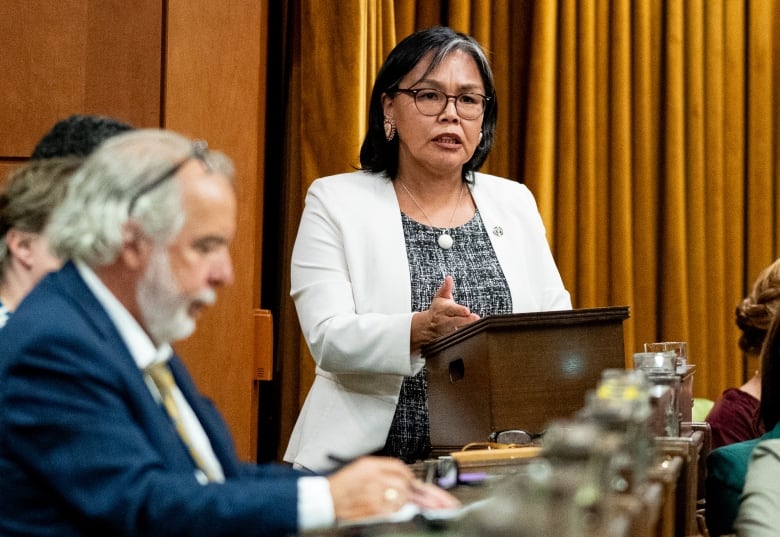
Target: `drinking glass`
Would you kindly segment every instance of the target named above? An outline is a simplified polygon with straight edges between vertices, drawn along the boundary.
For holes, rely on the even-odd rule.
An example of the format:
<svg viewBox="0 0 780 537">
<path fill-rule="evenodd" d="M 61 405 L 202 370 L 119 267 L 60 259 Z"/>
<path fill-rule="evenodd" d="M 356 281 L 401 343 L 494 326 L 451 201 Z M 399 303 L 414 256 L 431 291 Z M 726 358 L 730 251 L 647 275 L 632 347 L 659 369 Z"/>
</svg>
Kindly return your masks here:
<svg viewBox="0 0 780 537">
<path fill-rule="evenodd" d="M 677 354 L 673 351 L 664 351 L 662 352 L 638 352 L 633 354 L 633 365 L 634 369 L 641 370 L 648 372 L 668 372 L 673 373 L 676 371 L 677 359 Z"/>
<path fill-rule="evenodd" d="M 644 352 L 658 352 L 675 351 L 677 359 L 676 366 L 678 367 L 687 365 L 687 342 L 677 341 L 668 341 L 664 342 L 660 342 L 644 343 Z"/>
</svg>

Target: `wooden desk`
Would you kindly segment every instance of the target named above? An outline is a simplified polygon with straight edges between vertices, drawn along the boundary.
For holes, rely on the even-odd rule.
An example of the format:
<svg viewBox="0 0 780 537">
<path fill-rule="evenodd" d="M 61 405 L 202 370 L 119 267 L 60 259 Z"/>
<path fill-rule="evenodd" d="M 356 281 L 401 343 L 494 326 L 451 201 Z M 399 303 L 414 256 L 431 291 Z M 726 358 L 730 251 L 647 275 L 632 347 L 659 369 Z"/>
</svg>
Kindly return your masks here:
<svg viewBox="0 0 780 537">
<path fill-rule="evenodd" d="M 596 505 L 591 514 L 592 527 L 587 531 L 582 531 L 577 537 L 701 537 L 697 513 L 704 496 L 703 480 L 705 459 L 710 447 L 711 438 L 709 428 L 706 424 L 683 422 L 680 437 L 655 437 L 655 458 L 648 469 L 646 481 L 627 493 L 607 493 Z M 502 516 L 520 526 L 527 519 L 520 510 L 522 481 L 530 479 L 529 462 L 536 460 L 532 457 L 518 457 L 494 458 L 492 454 L 484 460 L 467 460 L 461 469 L 470 472 L 484 472 L 491 477 L 479 486 L 458 486 L 451 492 L 466 505 L 482 500 L 491 499 L 491 503 L 482 504 L 482 512 L 475 510 L 462 520 L 431 523 L 419 518 L 405 522 L 355 526 L 314 533 L 305 533 L 305 537 L 418 537 L 435 535 L 439 537 L 464 537 L 474 535 L 482 537 L 517 537 L 519 530 L 515 525 L 511 530 L 490 532 L 480 527 L 479 523 L 487 524 Z M 548 513 L 549 517 L 541 519 L 549 526 L 531 535 L 554 535 L 563 537 L 563 533 L 555 528 L 565 516 L 563 509 L 571 503 L 552 507 L 530 495 L 530 503 L 538 502 L 540 512 Z M 425 463 L 419 463 L 412 466 L 420 478 L 425 475 Z M 520 480 L 517 488 L 511 489 L 511 480 Z M 526 504 L 524 508 L 533 510 L 535 506 Z M 478 515 L 484 517 L 472 525 Z"/>
<path fill-rule="evenodd" d="M 677 509 L 678 503 L 678 483 L 684 472 L 685 460 L 682 456 L 663 455 L 650 470 L 648 474 L 648 482 L 654 483 L 661 488 L 662 500 L 662 506 L 657 518 L 657 523 L 653 533 L 648 534 L 660 537 L 675 537 L 678 517 Z"/>
<path fill-rule="evenodd" d="M 676 437 L 656 437 L 656 451 L 662 458 L 671 459 L 678 456 L 683 462 L 683 467 L 678 479 L 676 497 L 675 536 L 700 536 L 697 514 L 700 496 L 704 492 L 699 483 L 699 477 L 702 473 L 706 455 L 703 451 L 706 439 L 706 432 L 702 430 L 694 430 L 688 436 Z"/>
<path fill-rule="evenodd" d="M 597 514 L 598 524 L 591 532 L 583 532 L 577 537 L 676 537 L 677 516 L 677 489 L 685 468 L 685 461 L 683 456 L 658 457 L 649 472 L 647 481 L 636 490 L 630 493 L 610 495 L 602 501 Z M 484 484 L 476 486 L 461 485 L 451 490 L 465 505 L 489 498 L 497 498 L 500 503 L 493 511 L 485 510 L 485 516 L 492 518 L 500 516 L 511 516 L 518 501 L 517 496 L 510 493 L 513 480 L 529 479 L 529 459 L 516 459 L 512 461 L 491 461 L 479 467 L 473 466 L 468 471 L 480 469 L 491 476 Z M 319 532 L 306 532 L 304 537 L 428 537 L 464 537 L 473 535 L 464 528 L 464 523 L 459 521 L 431 524 L 419 518 L 400 523 L 386 523 L 346 527 Z M 513 526 L 509 533 L 479 531 L 479 537 L 515 537 L 519 530 Z M 424 472 L 422 462 L 412 466 L 419 476 Z M 563 516 L 560 511 L 549 510 L 550 519 Z M 518 524 L 523 519 L 519 515 Z"/>
<path fill-rule="evenodd" d="M 636 493 L 615 496 L 614 501 L 616 511 L 623 514 L 623 518 L 628 522 L 624 533 L 633 537 L 666 537 L 661 529 L 665 524 L 664 519 L 666 491 L 662 484 L 650 481 L 642 486 Z"/>
</svg>

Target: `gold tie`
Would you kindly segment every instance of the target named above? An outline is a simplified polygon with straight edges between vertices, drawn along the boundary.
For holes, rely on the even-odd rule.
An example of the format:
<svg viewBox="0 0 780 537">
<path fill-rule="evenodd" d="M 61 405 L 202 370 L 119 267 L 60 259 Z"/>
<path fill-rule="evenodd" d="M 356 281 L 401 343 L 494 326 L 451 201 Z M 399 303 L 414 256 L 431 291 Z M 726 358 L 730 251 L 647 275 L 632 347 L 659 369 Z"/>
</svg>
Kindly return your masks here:
<svg viewBox="0 0 780 537">
<path fill-rule="evenodd" d="M 173 390 L 175 386 L 175 381 L 171 372 L 166 362 L 158 362 L 146 368 L 146 371 L 153 380 L 159 391 L 163 405 L 171 419 L 182 441 L 189 451 L 193 460 L 199 469 L 203 471 L 209 481 L 217 481 L 219 480 L 205 463 L 202 456 L 195 447 L 192 442 L 181 417 L 179 408 L 176 402 Z"/>
</svg>

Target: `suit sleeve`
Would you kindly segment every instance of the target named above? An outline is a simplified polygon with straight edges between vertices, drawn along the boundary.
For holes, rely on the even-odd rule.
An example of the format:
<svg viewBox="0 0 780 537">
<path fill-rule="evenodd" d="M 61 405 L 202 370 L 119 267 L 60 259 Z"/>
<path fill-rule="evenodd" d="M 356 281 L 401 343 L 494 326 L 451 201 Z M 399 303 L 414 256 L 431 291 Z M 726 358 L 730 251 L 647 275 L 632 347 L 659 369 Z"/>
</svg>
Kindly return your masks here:
<svg viewBox="0 0 780 537">
<path fill-rule="evenodd" d="M 422 361 L 410 355 L 410 336 L 411 324 L 409 271 L 398 210 L 391 188 L 367 176 L 352 182 L 353 189 L 325 180 L 315 181 L 308 192 L 292 255 L 291 272 L 291 295 L 294 300 L 302 330 L 316 363 L 320 368 L 333 373 L 410 375 L 422 368 Z"/>
<path fill-rule="evenodd" d="M 56 513 L 68 512 L 74 521 L 89 521 L 90 534 L 125 536 L 144 535 L 197 535 L 203 537 L 229 535 L 283 535 L 297 532 L 297 473 L 280 466 L 260 466 L 250 471 L 248 466 L 236 477 L 221 484 L 201 485 L 195 480 L 189 460 L 177 466 L 170 449 L 160 444 L 162 433 L 159 417 L 154 415 L 152 398 L 138 392 L 143 377 L 136 368 L 137 378 L 116 357 L 116 350 L 97 338 L 71 337 L 59 327 L 26 344 L 22 353 L 5 366 L 2 377 L 0 431 L 4 464 L 14 460 L 13 471 L 1 487 L 36 483 L 37 488 L 5 498 L 1 509 L 50 509 L 51 513 L 40 511 L 43 523 L 50 514 L 56 520 Z"/>
</svg>

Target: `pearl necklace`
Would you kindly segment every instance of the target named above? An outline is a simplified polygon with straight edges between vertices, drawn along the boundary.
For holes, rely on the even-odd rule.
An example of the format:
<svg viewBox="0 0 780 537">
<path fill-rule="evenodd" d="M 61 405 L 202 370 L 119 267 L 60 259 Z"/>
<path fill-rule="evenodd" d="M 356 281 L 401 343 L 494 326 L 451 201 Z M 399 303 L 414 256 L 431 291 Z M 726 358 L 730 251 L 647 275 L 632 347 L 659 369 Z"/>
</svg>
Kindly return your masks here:
<svg viewBox="0 0 780 537">
<path fill-rule="evenodd" d="M 449 220 L 447 227 L 448 228 L 442 229 L 441 233 L 437 239 L 437 243 L 443 250 L 449 250 L 453 245 L 453 240 L 450 234 L 450 230 L 453 219 L 462 198 L 464 188 L 462 181 L 458 198 Z M 399 179 L 399 182 L 407 194 L 425 218 L 431 228 L 434 228 L 430 219 L 412 194 L 406 186 L 403 181 Z"/>
</svg>

